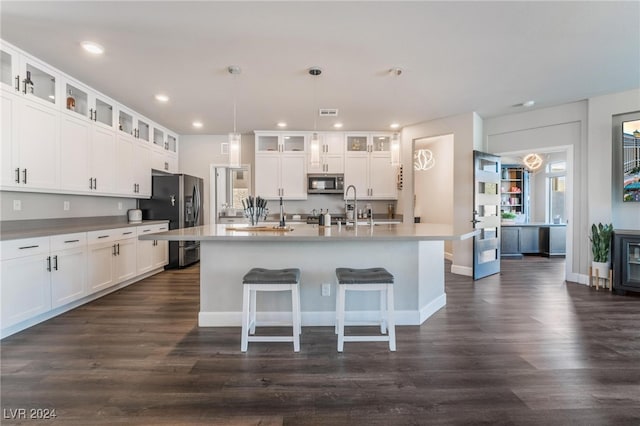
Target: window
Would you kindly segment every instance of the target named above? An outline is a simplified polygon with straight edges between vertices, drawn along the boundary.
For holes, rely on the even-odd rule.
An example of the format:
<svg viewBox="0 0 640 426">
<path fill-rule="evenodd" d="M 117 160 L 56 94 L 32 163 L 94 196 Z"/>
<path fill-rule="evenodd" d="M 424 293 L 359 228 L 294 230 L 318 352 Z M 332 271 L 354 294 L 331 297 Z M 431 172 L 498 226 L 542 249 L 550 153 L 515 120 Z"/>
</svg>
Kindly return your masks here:
<svg viewBox="0 0 640 426">
<path fill-rule="evenodd" d="M 547 164 L 547 221 L 555 223 L 566 223 L 565 212 L 566 167 L 566 161 L 560 162 L 555 162 Z"/>
</svg>

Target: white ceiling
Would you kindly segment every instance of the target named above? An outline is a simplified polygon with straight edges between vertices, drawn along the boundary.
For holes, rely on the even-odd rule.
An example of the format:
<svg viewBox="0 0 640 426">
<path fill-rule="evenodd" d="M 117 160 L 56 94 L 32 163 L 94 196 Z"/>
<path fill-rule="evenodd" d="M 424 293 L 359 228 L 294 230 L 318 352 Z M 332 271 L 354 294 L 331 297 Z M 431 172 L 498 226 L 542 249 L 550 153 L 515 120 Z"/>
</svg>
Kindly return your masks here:
<svg viewBox="0 0 640 426">
<path fill-rule="evenodd" d="M 338 108 L 345 130 L 387 130 L 392 121 L 405 125 L 476 110 L 483 118 L 518 111 L 513 105 L 534 98 L 537 108 L 640 87 L 640 2 L 325 2 L 166 2 L 59 2 L 1 1 L 1 37 L 180 134 L 222 134 L 233 130 L 233 78 L 227 71 L 228 65 L 240 65 L 243 73 L 235 79 L 239 132 L 274 129 L 278 120 L 286 121 L 291 129 L 313 129 L 316 108 Z M 90 39 L 107 48 L 103 57 L 91 57 L 79 49 L 80 41 Z M 335 118 L 317 118 L 318 130 L 330 130 Z M 153 95 L 162 91 L 172 98 L 167 105 L 157 104 Z M 320 66 L 324 73 L 315 79 L 306 73 L 310 66 Z M 405 70 L 398 78 L 388 72 L 392 66 Z M 196 118 L 205 124 L 199 131 L 190 126 Z"/>
</svg>

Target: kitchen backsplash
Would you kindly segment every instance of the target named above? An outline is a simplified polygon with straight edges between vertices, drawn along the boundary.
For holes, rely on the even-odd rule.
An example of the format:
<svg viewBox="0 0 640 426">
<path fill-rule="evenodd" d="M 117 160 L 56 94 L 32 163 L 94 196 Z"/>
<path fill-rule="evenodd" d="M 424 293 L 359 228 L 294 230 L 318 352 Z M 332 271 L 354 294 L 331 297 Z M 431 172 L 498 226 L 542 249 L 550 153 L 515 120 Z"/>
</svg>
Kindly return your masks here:
<svg viewBox="0 0 640 426">
<path fill-rule="evenodd" d="M 0 216 L 3 221 L 14 220 L 65 218 L 100 216 L 125 216 L 128 209 L 136 209 L 136 200 L 128 198 L 104 197 L 34 193 L 7 191 L 0 191 Z M 65 202 L 68 202 L 68 210 L 65 210 Z M 13 209 L 18 206 L 20 210 Z"/>
</svg>

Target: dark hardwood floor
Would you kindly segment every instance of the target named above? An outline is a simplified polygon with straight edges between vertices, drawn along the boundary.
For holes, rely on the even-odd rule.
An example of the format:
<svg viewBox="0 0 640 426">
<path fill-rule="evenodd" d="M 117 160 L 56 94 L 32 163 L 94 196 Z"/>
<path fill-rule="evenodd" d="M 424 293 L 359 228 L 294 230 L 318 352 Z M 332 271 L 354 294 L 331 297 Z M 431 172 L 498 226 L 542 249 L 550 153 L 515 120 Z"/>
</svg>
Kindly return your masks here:
<svg viewBox="0 0 640 426">
<path fill-rule="evenodd" d="M 397 328 L 397 352 L 390 354 L 385 343 L 346 343 L 344 354 L 336 353 L 336 338 L 331 327 L 303 327 L 300 353 L 293 353 L 290 343 L 251 343 L 247 354 L 240 353 L 240 328 L 197 328 L 199 267 L 160 274 L 1 341 L 1 392 L 2 424 L 123 425 L 213 424 L 230 425 L 434 425 L 448 424 L 529 425 L 640 425 L 640 297 L 619 296 L 562 280 L 564 264 L 562 259 L 530 258 L 504 261 L 502 274 L 479 281 L 447 274 L 447 306 L 421 325 Z M 56 409 L 55 420 L 11 420 L 11 414 L 20 409 Z"/>
</svg>

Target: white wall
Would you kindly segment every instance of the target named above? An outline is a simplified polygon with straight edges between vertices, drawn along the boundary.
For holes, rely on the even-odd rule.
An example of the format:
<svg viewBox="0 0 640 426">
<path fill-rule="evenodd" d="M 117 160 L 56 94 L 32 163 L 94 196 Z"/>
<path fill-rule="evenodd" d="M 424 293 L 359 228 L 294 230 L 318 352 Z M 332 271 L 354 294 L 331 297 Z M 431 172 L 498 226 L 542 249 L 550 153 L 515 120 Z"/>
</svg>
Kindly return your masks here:
<svg viewBox="0 0 640 426">
<path fill-rule="evenodd" d="M 455 116 L 430 121 L 406 127 L 402 130 L 402 162 L 404 169 L 404 178 L 405 186 L 398 201 L 398 209 L 403 213 L 405 223 L 413 221 L 414 202 L 413 197 L 414 192 L 413 147 L 414 141 L 425 138 L 452 134 L 454 139 L 453 190 L 453 220 L 454 228 L 463 231 L 471 229 L 470 220 L 472 219 L 473 205 L 473 149 L 481 149 L 483 121 L 475 112 L 471 112 Z M 457 241 L 453 243 L 453 257 L 452 272 L 471 276 L 473 248 L 472 239 L 463 241 Z"/>
<path fill-rule="evenodd" d="M 26 192 L 0 191 L 0 217 L 2 221 L 15 220 L 88 217 L 97 216 L 125 216 L 128 209 L 136 209 L 136 200 L 128 198 L 106 197 L 33 193 Z M 13 200 L 21 200 L 21 211 L 13 210 Z M 64 201 L 69 201 L 70 209 L 65 212 L 64 207 Z M 121 209 L 118 208 L 121 203 Z"/>
<path fill-rule="evenodd" d="M 588 120 L 588 147 L 589 153 L 588 168 L 591 172 L 587 176 L 589 191 L 588 207 L 590 223 L 613 223 L 615 229 L 640 229 L 640 205 L 636 203 L 624 203 L 621 198 L 620 189 L 613 187 L 613 176 L 611 172 L 613 163 L 612 152 L 613 143 L 620 144 L 619 138 L 613 138 L 612 128 L 614 115 L 640 111 L 640 89 L 596 97 L 589 99 Z"/>
<path fill-rule="evenodd" d="M 204 182 L 204 223 L 208 225 L 209 221 L 210 199 L 209 200 L 210 188 L 210 164 L 224 164 L 228 163 L 228 154 L 222 154 L 221 145 L 228 142 L 228 135 L 189 135 L 180 137 L 179 154 L 179 172 L 203 178 Z M 242 147 L 241 160 L 242 164 L 251 164 L 252 176 L 254 175 L 254 138 L 253 134 L 243 134 L 241 142 Z"/>
<path fill-rule="evenodd" d="M 440 223 L 452 225 L 453 221 L 454 162 L 454 138 L 452 134 L 438 137 L 415 140 L 414 150 L 426 148 L 432 151 L 435 161 L 434 165 L 431 169 L 424 171 L 414 171 L 414 188 L 415 198 L 414 213 L 416 217 L 420 217 L 422 222 L 429 223 Z M 452 256 L 452 241 L 445 241 L 445 252 Z"/>
</svg>

